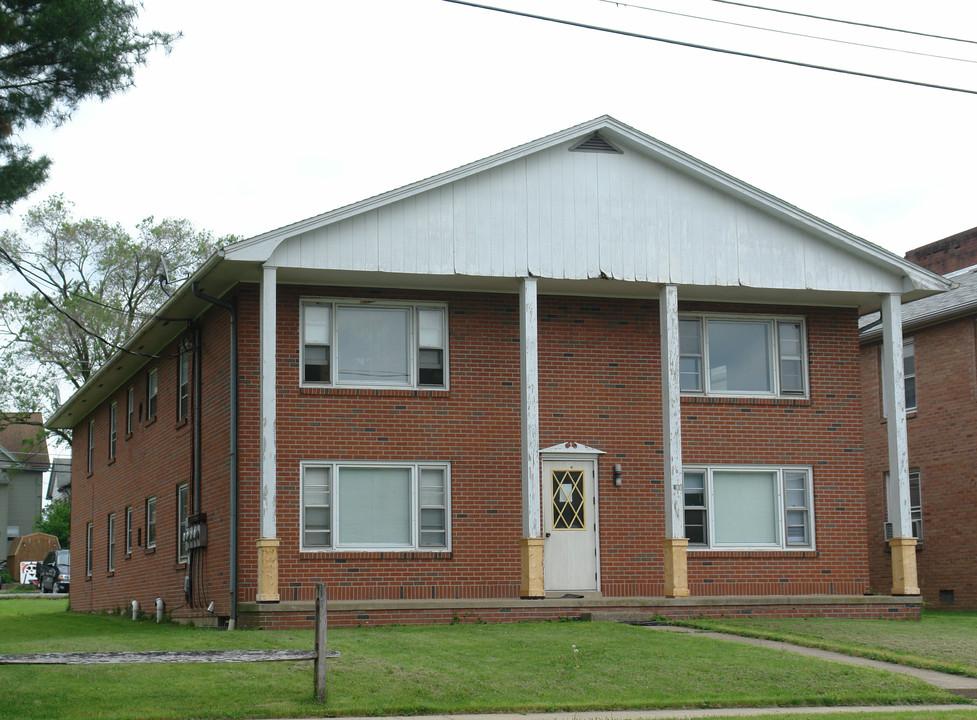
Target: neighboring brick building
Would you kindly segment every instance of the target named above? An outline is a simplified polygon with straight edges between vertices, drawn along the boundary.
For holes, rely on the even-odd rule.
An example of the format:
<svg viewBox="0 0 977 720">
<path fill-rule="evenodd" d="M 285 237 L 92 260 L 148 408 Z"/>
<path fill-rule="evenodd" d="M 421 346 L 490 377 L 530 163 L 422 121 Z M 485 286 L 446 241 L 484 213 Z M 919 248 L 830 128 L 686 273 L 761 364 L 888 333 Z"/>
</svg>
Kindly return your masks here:
<svg viewBox="0 0 977 720">
<path fill-rule="evenodd" d="M 977 318 L 977 227 L 911 251 L 905 257 L 944 275 L 955 284 L 948 293 L 911 302 L 903 308 L 908 435 L 912 517 L 919 542 L 917 557 L 919 584 L 925 602 L 937 608 L 977 608 L 977 537 L 970 531 L 977 517 L 977 338 L 974 331 Z M 873 590 L 889 592 L 890 560 L 884 538 L 887 517 L 885 478 L 887 459 L 885 440 L 886 421 L 879 393 L 880 362 L 879 341 L 881 331 L 873 325 L 874 315 L 863 319 L 862 350 L 864 414 L 866 433 L 866 476 L 868 491 L 870 557 Z"/>
<path fill-rule="evenodd" d="M 328 584 L 331 622 L 344 624 L 570 616 L 621 609 L 680 616 L 726 612 L 908 616 L 918 613 L 918 597 L 865 597 L 869 586 L 858 355 L 858 314 L 881 308 L 897 324 L 901 302 L 946 290 L 946 281 L 606 116 L 421 182 L 224 248 L 208 260 L 129 343 L 140 355 L 119 353 L 56 413 L 51 426 L 73 428 L 73 530 L 76 553 L 72 608 L 102 610 L 162 599 L 176 616 L 199 617 L 212 600 L 215 614 L 239 624 L 281 626 L 308 623 L 316 581 Z M 908 529 L 900 536 L 900 594 L 916 594 Z"/>
</svg>

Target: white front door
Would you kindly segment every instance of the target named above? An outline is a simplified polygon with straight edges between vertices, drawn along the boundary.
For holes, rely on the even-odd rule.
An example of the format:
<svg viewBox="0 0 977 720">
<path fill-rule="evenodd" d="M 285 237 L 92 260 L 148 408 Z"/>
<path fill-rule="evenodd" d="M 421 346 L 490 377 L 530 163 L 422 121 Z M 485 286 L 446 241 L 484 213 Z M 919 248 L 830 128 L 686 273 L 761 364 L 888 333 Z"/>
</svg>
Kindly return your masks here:
<svg viewBox="0 0 977 720">
<path fill-rule="evenodd" d="M 598 590 L 597 537 L 597 510 L 595 490 L 595 461 L 591 458 L 543 460 L 542 471 L 545 540 L 543 557 L 545 590 L 549 592 L 564 591 L 594 591 Z"/>
</svg>

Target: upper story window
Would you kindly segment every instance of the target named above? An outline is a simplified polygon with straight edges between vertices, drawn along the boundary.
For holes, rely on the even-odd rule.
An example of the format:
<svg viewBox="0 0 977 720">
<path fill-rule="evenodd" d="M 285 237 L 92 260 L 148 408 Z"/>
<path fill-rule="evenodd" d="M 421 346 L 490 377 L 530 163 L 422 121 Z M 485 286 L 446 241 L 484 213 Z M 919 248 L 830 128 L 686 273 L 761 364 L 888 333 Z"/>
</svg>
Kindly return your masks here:
<svg viewBox="0 0 977 720">
<path fill-rule="evenodd" d="M 903 338 L 903 356 L 904 390 L 905 408 L 907 412 L 914 412 L 917 408 L 916 374 L 914 338 Z M 884 382 L 887 363 L 883 350 L 880 345 L 881 369 L 880 382 Z M 886 417 L 886 412 L 883 399 L 882 415 Z"/>
<path fill-rule="evenodd" d="M 145 509 L 146 525 L 146 548 L 154 548 L 156 545 L 156 495 L 146 499 Z"/>
<path fill-rule="evenodd" d="M 307 550 L 447 550 L 449 543 L 449 469 L 447 464 L 417 463 L 309 463 L 302 466 L 302 549 Z"/>
<path fill-rule="evenodd" d="M 312 300 L 301 303 L 302 323 L 302 384 L 330 386 L 422 388 L 446 388 L 448 384 L 447 369 L 447 308 L 442 304 L 406 303 L 347 300 Z"/>
<path fill-rule="evenodd" d="M 126 431 L 127 435 L 131 436 L 133 432 L 135 412 L 135 389 L 131 385 L 128 389 L 127 398 L 126 423 Z"/>
<path fill-rule="evenodd" d="M 90 420 L 88 426 L 88 436 L 87 459 L 87 472 L 92 474 L 94 467 L 94 451 L 95 443 L 94 420 Z"/>
<path fill-rule="evenodd" d="M 907 412 L 916 410 L 917 405 L 916 398 L 916 382 L 915 351 L 913 338 L 904 339 L 903 346 L 904 380 L 905 398 L 905 404 Z"/>
<path fill-rule="evenodd" d="M 117 436 L 117 404 L 114 400 L 110 405 L 109 410 L 109 459 L 114 460 L 116 456 Z"/>
<path fill-rule="evenodd" d="M 680 363 L 681 393 L 688 394 L 735 396 L 803 396 L 807 394 L 805 324 L 802 318 L 742 316 L 712 316 L 683 314 L 680 318 Z"/>
<path fill-rule="evenodd" d="M 808 549 L 813 547 L 813 504 L 809 468 L 759 466 L 753 467 L 714 466 L 710 467 L 685 467 L 684 474 L 685 525 L 690 548 L 698 546 L 719 549 Z"/>
<path fill-rule="evenodd" d="M 182 420 L 188 416 L 189 409 L 190 389 L 190 354 L 188 350 L 184 348 L 180 353 L 179 357 L 178 372 L 178 393 L 177 418 Z"/>
<path fill-rule="evenodd" d="M 153 368 L 148 372 L 147 379 L 147 420 L 155 419 L 157 411 L 158 389 L 158 372 L 157 368 Z"/>
</svg>

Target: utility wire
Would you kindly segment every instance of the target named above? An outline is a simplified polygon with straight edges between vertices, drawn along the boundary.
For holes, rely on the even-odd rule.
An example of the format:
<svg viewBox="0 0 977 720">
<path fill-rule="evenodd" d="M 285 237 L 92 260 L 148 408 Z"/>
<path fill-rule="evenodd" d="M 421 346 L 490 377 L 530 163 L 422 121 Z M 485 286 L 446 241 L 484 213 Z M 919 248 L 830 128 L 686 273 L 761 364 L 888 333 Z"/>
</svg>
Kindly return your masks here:
<svg viewBox="0 0 977 720">
<path fill-rule="evenodd" d="M 800 67 L 880 80 L 955 92 L 977 95 L 977 90 L 974 90 L 881 75 L 766 56 L 671 39 L 562 19 L 526 12 L 486 5 L 465 0 L 442 0 L 450 3 L 482 9 L 586 29 L 659 42 L 695 49 L 773 62 Z"/>
<path fill-rule="evenodd" d="M 972 40 L 908 30 L 872 24 L 815 15 L 739 2 L 732 0 L 710 0 L 718 3 L 783 14 L 837 23 L 912 35 L 969 44 L 977 44 L 977 40 Z"/>
<path fill-rule="evenodd" d="M 38 286 L 6 250 L 0 247 L 0 255 L 45 299 L 55 311 L 62 315 L 84 333 L 98 340 L 107 346 L 130 355 L 152 359 L 174 358 L 178 355 L 165 355 L 151 354 L 138 352 L 117 344 L 103 337 L 97 333 L 89 329 L 69 313 L 63 309 Z"/>
<path fill-rule="evenodd" d="M 756 30 L 847 45 L 933 58 L 977 64 L 977 60 L 936 54 L 845 40 L 778 29 L 753 25 L 667 10 L 615 0 L 599 0 L 605 3 L 652 12 L 693 19 L 709 22 Z"/>
</svg>

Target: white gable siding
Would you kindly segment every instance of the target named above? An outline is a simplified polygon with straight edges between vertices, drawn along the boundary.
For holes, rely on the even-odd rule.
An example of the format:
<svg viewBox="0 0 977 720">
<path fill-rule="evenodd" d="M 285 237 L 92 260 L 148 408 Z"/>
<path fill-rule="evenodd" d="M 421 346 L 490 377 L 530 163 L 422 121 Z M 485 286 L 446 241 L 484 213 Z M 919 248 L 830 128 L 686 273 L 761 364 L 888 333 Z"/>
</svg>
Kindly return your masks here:
<svg viewBox="0 0 977 720">
<path fill-rule="evenodd" d="M 584 279 L 604 276 L 620 280 L 702 286 L 737 286 L 893 292 L 892 272 L 852 256 L 851 251 L 810 234 L 689 174 L 633 150 L 621 155 L 567 151 L 572 143 L 563 143 L 286 239 L 272 253 L 269 263 L 275 266 L 434 275 Z"/>
</svg>

